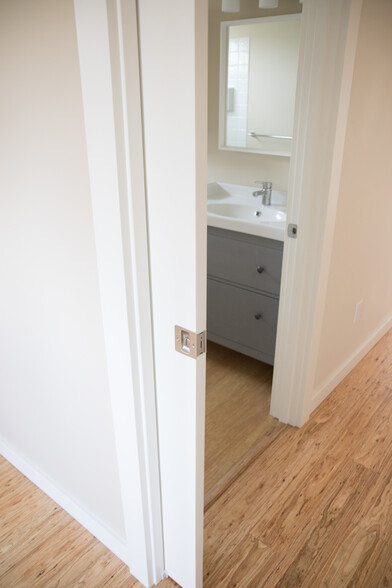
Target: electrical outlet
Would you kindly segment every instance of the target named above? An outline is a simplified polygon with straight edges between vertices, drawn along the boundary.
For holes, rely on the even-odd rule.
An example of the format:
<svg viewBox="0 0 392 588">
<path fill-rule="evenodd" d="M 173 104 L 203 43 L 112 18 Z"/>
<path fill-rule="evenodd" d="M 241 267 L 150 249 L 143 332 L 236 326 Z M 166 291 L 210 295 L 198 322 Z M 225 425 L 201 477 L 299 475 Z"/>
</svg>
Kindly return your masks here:
<svg viewBox="0 0 392 588">
<path fill-rule="evenodd" d="M 363 302 L 363 300 L 361 300 L 357 302 L 355 308 L 353 320 L 353 324 L 356 324 L 357 321 L 359 316 L 360 310 L 360 308 Z"/>
</svg>

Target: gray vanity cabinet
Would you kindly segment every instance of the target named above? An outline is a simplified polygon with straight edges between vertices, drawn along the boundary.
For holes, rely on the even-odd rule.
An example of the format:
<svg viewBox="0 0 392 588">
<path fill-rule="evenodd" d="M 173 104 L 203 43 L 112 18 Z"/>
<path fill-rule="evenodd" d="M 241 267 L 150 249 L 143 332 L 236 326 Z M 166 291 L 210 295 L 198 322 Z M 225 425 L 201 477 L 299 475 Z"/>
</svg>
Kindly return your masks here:
<svg viewBox="0 0 392 588">
<path fill-rule="evenodd" d="M 274 363 L 274 356 L 279 299 L 283 246 L 282 242 L 255 236 L 216 228 L 208 227 L 207 302 L 207 327 L 208 339 L 270 364 Z"/>
</svg>

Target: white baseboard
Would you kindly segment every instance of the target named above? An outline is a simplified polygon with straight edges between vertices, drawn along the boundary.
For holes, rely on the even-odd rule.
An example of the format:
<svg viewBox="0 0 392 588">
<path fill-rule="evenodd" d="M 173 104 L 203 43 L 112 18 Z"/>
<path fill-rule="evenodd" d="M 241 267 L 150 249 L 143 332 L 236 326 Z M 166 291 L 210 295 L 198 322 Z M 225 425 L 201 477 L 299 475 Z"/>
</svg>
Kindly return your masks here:
<svg viewBox="0 0 392 588">
<path fill-rule="evenodd" d="M 359 347 L 357 351 L 348 358 L 317 390 L 312 399 L 311 412 L 315 410 L 319 405 L 351 371 L 392 326 L 392 316 L 389 316 L 387 320 Z"/>
<path fill-rule="evenodd" d="M 112 552 L 124 562 L 128 565 L 127 551 L 125 542 L 77 503 L 60 489 L 53 482 L 10 447 L 0 437 L 0 453 L 6 459 L 41 490 L 53 500 L 102 543 Z"/>
</svg>

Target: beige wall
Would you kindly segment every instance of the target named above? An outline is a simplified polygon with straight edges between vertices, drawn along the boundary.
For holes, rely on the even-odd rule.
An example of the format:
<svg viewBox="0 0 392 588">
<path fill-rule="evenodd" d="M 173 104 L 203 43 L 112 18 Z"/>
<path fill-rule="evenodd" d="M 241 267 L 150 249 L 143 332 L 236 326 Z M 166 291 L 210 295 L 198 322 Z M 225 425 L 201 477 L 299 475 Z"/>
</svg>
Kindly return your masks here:
<svg viewBox="0 0 392 588">
<path fill-rule="evenodd" d="M 1 81 L 0 104 L 0 348 L 0 444 L 12 451 L 106 528 L 121 538 L 125 536 L 107 377 L 91 209 L 75 25 L 72 0 L 0 0 L 0 59 Z"/>
<path fill-rule="evenodd" d="M 288 174 L 290 158 L 284 157 L 218 150 L 219 79 L 220 23 L 224 20 L 236 20 L 257 17 L 301 12 L 301 6 L 297 0 L 280 0 L 278 9 L 271 10 L 259 9 L 257 0 L 241 0 L 241 13 L 221 13 L 221 0 L 209 0 L 209 83 L 208 118 L 208 181 L 220 181 L 247 185 L 251 185 L 256 180 L 271 180 L 275 189 L 287 190 Z"/>
<path fill-rule="evenodd" d="M 338 372 L 379 329 L 392 318 L 392 126 L 392 2 L 388 0 L 364 0 L 361 19 L 350 106 L 329 279 L 315 383 L 316 393 Z M 353 323 L 356 304 L 362 300 L 357 320 Z"/>
</svg>

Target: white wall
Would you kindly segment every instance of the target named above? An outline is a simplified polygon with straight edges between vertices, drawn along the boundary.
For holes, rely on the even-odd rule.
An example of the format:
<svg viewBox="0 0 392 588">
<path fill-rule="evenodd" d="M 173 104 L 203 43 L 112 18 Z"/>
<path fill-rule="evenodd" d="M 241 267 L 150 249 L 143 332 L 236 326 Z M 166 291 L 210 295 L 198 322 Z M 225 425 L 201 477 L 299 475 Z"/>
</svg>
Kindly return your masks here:
<svg viewBox="0 0 392 588">
<path fill-rule="evenodd" d="M 376 341 L 385 330 L 392 325 L 392 266 L 391 262 L 392 240 L 391 220 L 392 216 L 392 141 L 392 78 L 391 73 L 392 51 L 392 3 L 388 0 L 364 0 L 361 19 L 346 138 L 329 279 L 315 382 L 315 400 L 322 398 Z M 354 318 L 356 304 L 362 300 L 355 325 Z"/>
<path fill-rule="evenodd" d="M 72 0 L 3 0 L 0 4 L 0 67 L 2 74 L 0 98 L 0 273 L 1 277 L 0 300 L 0 442 L 3 453 L 15 456 L 54 485 L 58 490 L 121 540 L 125 537 L 105 358 L 84 134 L 80 78 Z"/>
<path fill-rule="evenodd" d="M 296 0 L 280 0 L 278 9 L 259 9 L 257 0 L 241 0 L 241 11 L 237 13 L 221 13 L 221 0 L 209 0 L 209 37 L 208 120 L 208 181 L 222 181 L 247 185 L 251 185 L 256 180 L 271 180 L 275 189 L 287 191 L 288 175 L 290 158 L 286 157 L 218 150 L 219 99 L 219 62 L 220 40 L 220 25 L 221 21 L 235 20 L 301 12 L 301 4 Z"/>
</svg>

